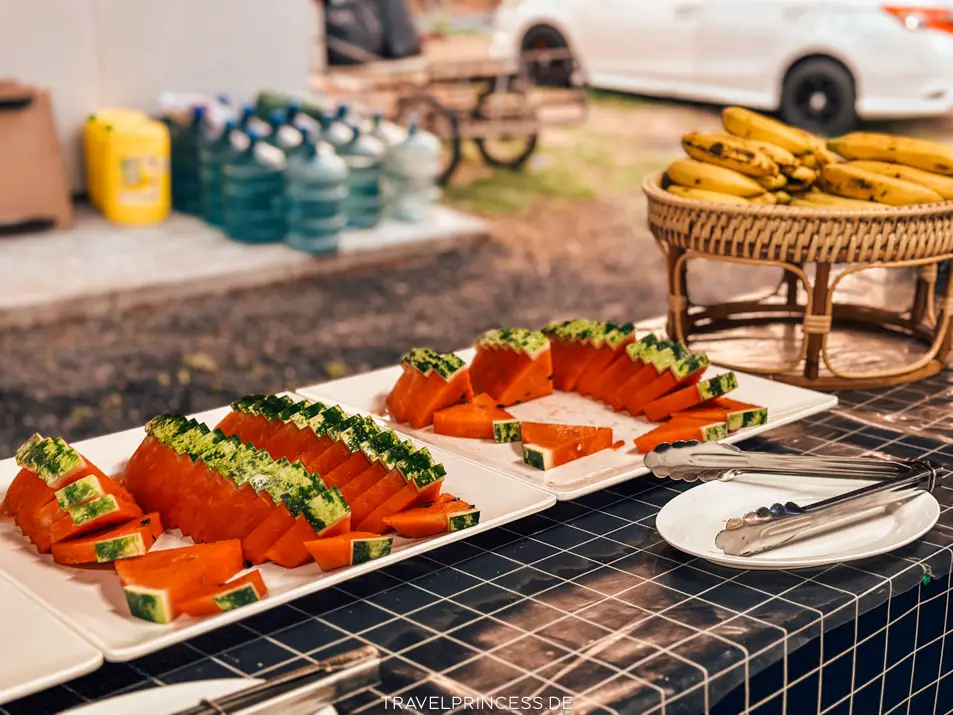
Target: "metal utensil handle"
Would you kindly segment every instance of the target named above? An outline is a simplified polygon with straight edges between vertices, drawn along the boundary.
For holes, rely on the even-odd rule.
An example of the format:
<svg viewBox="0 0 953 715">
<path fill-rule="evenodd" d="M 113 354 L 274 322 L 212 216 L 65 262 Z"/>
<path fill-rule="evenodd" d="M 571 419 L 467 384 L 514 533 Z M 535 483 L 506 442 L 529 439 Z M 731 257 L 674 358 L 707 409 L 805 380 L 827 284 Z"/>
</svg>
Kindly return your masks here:
<svg viewBox="0 0 953 715">
<path fill-rule="evenodd" d="M 298 685 L 303 687 L 317 676 L 327 676 L 371 662 L 380 657 L 379 651 L 370 645 L 359 648 L 289 672 L 273 679 L 236 692 L 218 700 L 201 700 L 198 706 L 181 711 L 176 715 L 231 715 L 274 697 L 288 692 Z"/>
</svg>

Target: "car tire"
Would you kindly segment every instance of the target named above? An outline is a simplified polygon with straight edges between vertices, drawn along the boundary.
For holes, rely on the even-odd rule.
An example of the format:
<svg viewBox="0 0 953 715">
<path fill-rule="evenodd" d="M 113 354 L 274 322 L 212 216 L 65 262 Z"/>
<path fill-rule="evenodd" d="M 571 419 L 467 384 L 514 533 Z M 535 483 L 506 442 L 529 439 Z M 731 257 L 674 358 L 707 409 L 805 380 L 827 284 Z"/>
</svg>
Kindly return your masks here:
<svg viewBox="0 0 953 715">
<path fill-rule="evenodd" d="M 565 88 L 572 86 L 573 72 L 573 62 L 569 59 L 552 60 L 536 62 L 530 61 L 527 69 L 529 78 L 537 85 L 541 86 Z M 568 49 L 568 43 L 563 35 L 556 29 L 548 25 L 539 25 L 531 28 L 525 34 L 521 43 L 521 49 L 523 53 L 536 51 Z"/>
<path fill-rule="evenodd" d="M 846 133 L 854 129 L 857 123 L 855 82 L 852 75 L 842 64 L 830 58 L 811 58 L 798 63 L 787 73 L 782 86 L 780 114 L 784 122 L 824 136 L 834 136 Z"/>
</svg>

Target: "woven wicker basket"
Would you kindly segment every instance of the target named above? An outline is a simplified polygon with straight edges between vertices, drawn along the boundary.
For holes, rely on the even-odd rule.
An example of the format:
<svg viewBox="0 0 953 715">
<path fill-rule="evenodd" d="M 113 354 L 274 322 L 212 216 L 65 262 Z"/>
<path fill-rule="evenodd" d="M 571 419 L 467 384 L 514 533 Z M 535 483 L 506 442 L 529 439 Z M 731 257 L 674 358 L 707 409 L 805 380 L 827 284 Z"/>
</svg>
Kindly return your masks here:
<svg viewBox="0 0 953 715">
<path fill-rule="evenodd" d="M 648 200 L 648 224 L 667 260 L 669 289 L 669 334 L 690 343 L 693 328 L 702 322 L 710 329 L 752 324 L 779 313 L 778 306 L 758 305 L 746 300 L 702 308 L 690 305 L 686 283 L 686 261 L 695 258 L 783 268 L 791 297 L 800 282 L 807 289 L 808 302 L 800 305 L 792 298 L 784 306 L 785 313 L 802 313 L 805 339 L 797 364 L 776 365 L 759 371 L 783 381 L 825 389 L 872 387 L 914 381 L 942 370 L 951 349 L 950 322 L 953 311 L 953 280 L 938 304 L 934 299 L 938 263 L 953 258 L 953 201 L 920 206 L 892 207 L 872 204 L 870 209 L 817 210 L 779 205 L 743 205 L 717 204 L 678 197 L 662 189 L 662 173 L 649 176 L 642 185 Z M 931 346 L 927 354 L 912 364 L 890 370 L 864 373 L 840 372 L 828 359 L 826 341 L 834 318 L 906 334 Z M 903 311 L 875 310 L 866 307 L 832 302 L 833 290 L 845 275 L 874 267 L 914 267 L 919 270 L 914 305 Z M 846 264 L 832 283 L 831 266 L 835 264 Z M 805 264 L 815 264 L 813 283 L 804 269 Z M 731 317 L 746 314 L 746 320 Z"/>
</svg>

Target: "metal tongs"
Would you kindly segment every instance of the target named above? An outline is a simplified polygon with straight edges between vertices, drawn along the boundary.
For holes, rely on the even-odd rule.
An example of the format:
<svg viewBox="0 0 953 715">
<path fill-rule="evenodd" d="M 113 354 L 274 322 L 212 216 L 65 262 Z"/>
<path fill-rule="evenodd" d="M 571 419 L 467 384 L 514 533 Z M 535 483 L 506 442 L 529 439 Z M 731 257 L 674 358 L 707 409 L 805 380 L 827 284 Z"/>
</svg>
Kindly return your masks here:
<svg viewBox="0 0 953 715">
<path fill-rule="evenodd" d="M 822 477 L 875 481 L 840 495 L 802 506 L 794 502 L 776 503 L 728 520 L 724 528 L 715 538 L 715 545 L 728 555 L 752 555 L 804 538 L 842 527 L 866 517 L 874 511 L 892 507 L 935 487 L 939 466 L 927 460 L 885 460 L 866 458 L 841 458 L 755 453 L 745 453 L 735 447 L 711 442 L 677 442 L 671 445 L 664 445 L 645 456 L 645 464 L 656 476 L 691 481 L 727 480 L 744 473 L 798 477 Z"/>
<path fill-rule="evenodd" d="M 215 701 L 203 700 L 196 706 L 180 711 L 174 715 L 262 715 L 268 713 L 284 715 L 312 715 L 322 708 L 358 690 L 378 684 L 380 679 L 379 671 L 380 659 L 379 650 L 370 646 L 365 646 L 287 673 L 274 679 L 239 691 Z"/>
</svg>

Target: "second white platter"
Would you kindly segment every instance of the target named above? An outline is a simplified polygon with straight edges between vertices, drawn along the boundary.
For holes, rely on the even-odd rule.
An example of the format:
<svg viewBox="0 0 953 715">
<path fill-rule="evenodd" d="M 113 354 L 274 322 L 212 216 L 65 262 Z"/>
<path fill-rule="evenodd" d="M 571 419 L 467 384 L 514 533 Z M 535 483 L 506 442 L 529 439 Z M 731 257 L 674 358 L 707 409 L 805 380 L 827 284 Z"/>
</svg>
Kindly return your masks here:
<svg viewBox="0 0 953 715">
<path fill-rule="evenodd" d="M 434 459 L 446 467 L 445 491 L 476 505 L 481 511 L 481 523 L 471 528 L 424 539 L 394 539 L 392 554 L 370 562 L 323 573 L 315 563 L 288 570 L 270 563 L 259 567 L 270 593 L 264 600 L 208 618 L 198 619 L 183 616 L 168 625 L 157 625 L 130 617 L 118 578 L 112 565 L 73 568 L 57 565 L 49 555 L 40 555 L 9 519 L 0 522 L 0 570 L 111 661 L 127 661 L 267 610 L 278 605 L 515 520 L 550 507 L 557 501 L 543 490 L 513 480 L 440 449 L 431 449 Z M 146 435 L 142 427 L 76 443 L 72 446 L 108 474 L 117 475 Z M 0 462 L 0 500 L 19 469 L 13 459 Z M 192 544 L 176 529 L 164 534 L 153 548 L 166 548 Z M 230 409 L 225 407 L 193 415 L 195 419 L 214 427 Z"/>
<path fill-rule="evenodd" d="M 546 490 L 560 500 L 570 500 L 647 473 L 641 454 L 635 452 L 634 439 L 657 426 L 643 419 L 616 412 L 604 405 L 574 393 L 557 392 L 552 395 L 507 409 L 516 417 L 525 420 L 612 427 L 614 438 L 625 442 L 618 451 L 607 450 L 545 472 L 524 465 L 520 444 L 497 444 L 489 441 L 458 438 L 434 433 L 433 428 L 413 429 L 405 424 L 396 423 L 386 414 L 385 399 L 402 372 L 399 365 L 351 377 L 296 389 L 296 393 L 308 399 L 335 402 L 378 417 L 392 429 L 418 440 Z M 735 443 L 774 428 L 832 408 L 837 405 L 837 397 L 737 372 L 739 388 L 730 395 L 735 399 L 768 407 L 768 424 L 731 433 L 725 442 Z M 473 358 L 473 349 L 456 353 L 468 362 Z M 726 371 L 713 366 L 710 375 Z"/>
</svg>

